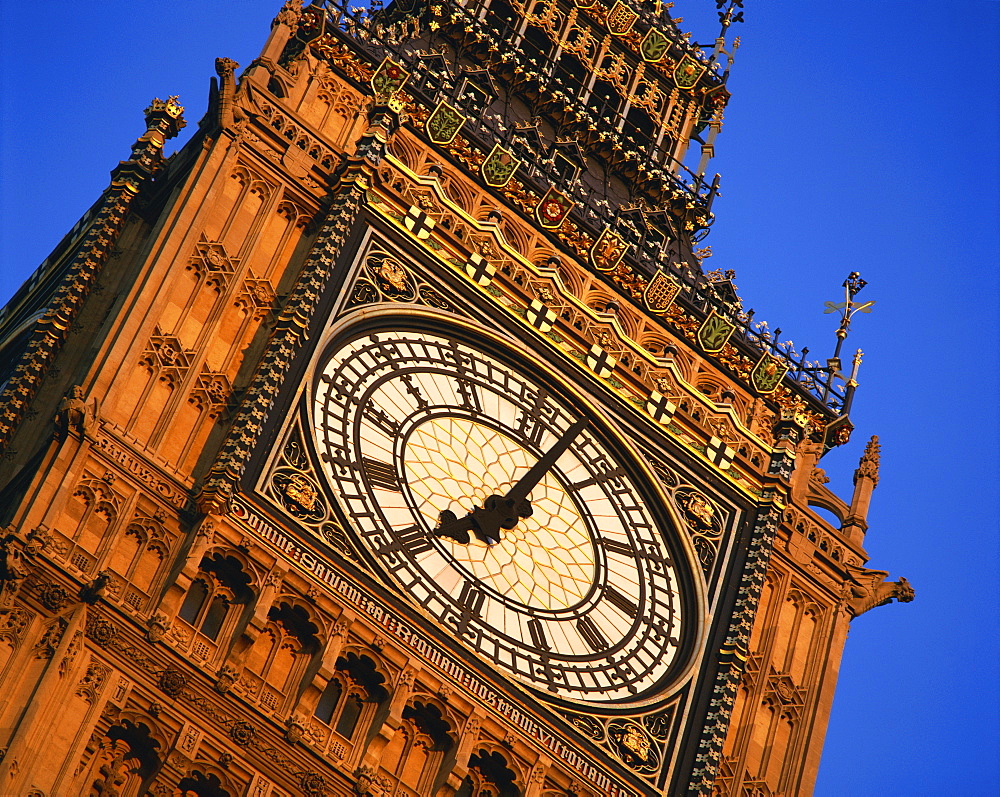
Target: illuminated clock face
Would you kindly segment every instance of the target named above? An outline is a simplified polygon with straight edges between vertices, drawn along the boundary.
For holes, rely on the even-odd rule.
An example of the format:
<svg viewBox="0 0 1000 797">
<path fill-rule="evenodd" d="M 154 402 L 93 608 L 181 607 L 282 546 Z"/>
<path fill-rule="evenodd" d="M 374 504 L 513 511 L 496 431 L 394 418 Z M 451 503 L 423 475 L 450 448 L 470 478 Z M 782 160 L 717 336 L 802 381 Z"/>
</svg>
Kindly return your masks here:
<svg viewBox="0 0 1000 797">
<path fill-rule="evenodd" d="M 320 365 L 313 407 L 314 426 L 325 472 L 356 532 L 380 568 L 435 620 L 483 656 L 521 680 L 566 699 L 596 703 L 637 700 L 658 685 L 677 663 L 686 616 L 678 582 L 678 567 L 642 485 L 643 472 L 612 440 L 600 423 L 575 409 L 565 390 L 553 391 L 536 377 L 456 335 L 394 329 L 366 333 L 331 350 Z"/>
</svg>

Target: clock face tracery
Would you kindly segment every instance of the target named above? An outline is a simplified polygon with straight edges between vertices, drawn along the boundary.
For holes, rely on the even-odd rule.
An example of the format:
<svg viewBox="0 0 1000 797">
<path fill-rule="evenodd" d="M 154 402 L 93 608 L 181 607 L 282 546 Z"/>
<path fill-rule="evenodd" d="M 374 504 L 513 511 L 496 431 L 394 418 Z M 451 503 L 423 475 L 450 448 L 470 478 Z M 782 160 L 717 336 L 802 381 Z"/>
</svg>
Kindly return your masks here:
<svg viewBox="0 0 1000 797">
<path fill-rule="evenodd" d="M 355 531 L 377 565 L 438 622 L 487 659 L 528 684 L 570 700 L 600 703 L 639 700 L 666 677 L 680 659 L 682 634 L 689 621 L 678 581 L 679 567 L 642 490 L 642 473 L 593 420 L 588 420 L 560 393 L 457 334 L 388 328 L 364 334 L 331 349 L 321 362 L 312 407 L 313 425 L 324 471 Z"/>
</svg>

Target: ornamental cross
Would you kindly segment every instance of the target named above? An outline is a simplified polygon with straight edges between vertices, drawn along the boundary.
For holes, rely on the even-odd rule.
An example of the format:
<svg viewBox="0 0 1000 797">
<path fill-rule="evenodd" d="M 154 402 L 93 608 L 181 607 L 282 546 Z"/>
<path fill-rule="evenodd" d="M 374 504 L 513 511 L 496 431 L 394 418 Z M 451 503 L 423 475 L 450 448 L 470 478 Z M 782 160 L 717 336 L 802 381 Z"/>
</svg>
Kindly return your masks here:
<svg viewBox="0 0 1000 797">
<path fill-rule="evenodd" d="M 839 303 L 825 302 L 824 314 L 840 312 L 840 323 L 836 331 L 837 342 L 833 357 L 828 362 L 829 379 L 824 392 L 824 402 L 828 396 L 834 377 L 844 378 L 840 371 L 840 356 L 843 343 L 849 333 L 851 321 L 856 313 L 870 313 L 876 301 L 859 302 L 854 301 L 855 297 L 867 284 L 857 271 L 850 273 L 843 284 L 845 292 L 845 300 Z M 850 377 L 845 379 L 846 386 L 845 397 L 841 412 L 846 415 L 849 410 L 857 384 L 856 378 L 861 359 L 861 353 L 859 349 L 853 360 L 853 369 Z"/>
</svg>

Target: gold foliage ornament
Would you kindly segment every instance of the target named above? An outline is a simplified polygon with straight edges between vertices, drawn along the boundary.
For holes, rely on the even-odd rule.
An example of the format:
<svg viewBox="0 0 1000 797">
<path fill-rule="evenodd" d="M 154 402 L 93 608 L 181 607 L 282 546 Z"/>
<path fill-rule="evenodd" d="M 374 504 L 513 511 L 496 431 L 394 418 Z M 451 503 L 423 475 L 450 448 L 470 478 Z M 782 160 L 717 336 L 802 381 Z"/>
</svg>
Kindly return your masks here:
<svg viewBox="0 0 1000 797">
<path fill-rule="evenodd" d="M 668 51 L 670 46 L 670 39 L 663 33 L 655 27 L 651 27 L 641 42 L 639 49 L 640 54 L 645 61 L 653 63 L 659 62 Z"/>
<path fill-rule="evenodd" d="M 604 272 L 612 271 L 620 262 L 628 250 L 628 245 L 620 236 L 613 232 L 609 228 L 605 228 L 589 250 L 589 258 L 591 263 L 596 270 Z"/>
<path fill-rule="evenodd" d="M 328 514 L 322 500 L 318 486 L 303 474 L 279 470 L 272 478 L 273 487 L 282 505 L 292 516 L 302 520 L 313 521 L 320 521 Z"/>
<path fill-rule="evenodd" d="M 681 496 L 678 501 L 681 505 L 688 520 L 700 529 L 711 529 L 714 521 L 714 508 L 710 501 L 700 493 L 693 490 Z"/>
<path fill-rule="evenodd" d="M 512 152 L 503 148 L 497 143 L 481 165 L 481 173 L 487 185 L 494 188 L 502 188 L 507 184 L 522 162 L 513 156 Z"/>
<path fill-rule="evenodd" d="M 693 88 L 697 83 L 706 70 L 705 66 L 689 55 L 687 55 L 680 60 L 673 70 L 673 79 L 678 88 L 685 89 Z"/>
<path fill-rule="evenodd" d="M 465 123 L 466 117 L 446 101 L 441 100 L 425 122 L 425 130 L 432 143 L 443 145 L 451 143 Z"/>
<path fill-rule="evenodd" d="M 671 305 L 680 291 L 681 286 L 674 278 L 659 270 L 649 281 L 644 292 L 644 299 L 647 309 L 656 314 L 664 313 Z"/>
<path fill-rule="evenodd" d="M 575 204 L 572 200 L 563 193 L 551 186 L 537 205 L 535 211 L 536 218 L 542 227 L 548 229 L 558 229 Z"/>
<path fill-rule="evenodd" d="M 624 3 L 618 0 L 608 13 L 607 18 L 608 29 L 613 35 L 620 36 L 626 36 L 631 30 L 635 23 L 639 19 L 639 14 L 633 11 Z"/>
<path fill-rule="evenodd" d="M 755 390 L 760 393 L 769 393 L 775 390 L 788 370 L 788 366 L 777 357 L 766 352 L 756 364 L 750 374 L 750 381 Z"/>
<path fill-rule="evenodd" d="M 391 96 L 400 90 L 408 80 L 410 73 L 392 59 L 387 57 L 379 66 L 371 78 L 370 83 L 376 96 Z"/>
<path fill-rule="evenodd" d="M 708 353 L 716 353 L 722 350 L 737 327 L 733 323 L 714 309 L 706 318 L 697 331 L 697 340 L 702 349 Z"/>
</svg>

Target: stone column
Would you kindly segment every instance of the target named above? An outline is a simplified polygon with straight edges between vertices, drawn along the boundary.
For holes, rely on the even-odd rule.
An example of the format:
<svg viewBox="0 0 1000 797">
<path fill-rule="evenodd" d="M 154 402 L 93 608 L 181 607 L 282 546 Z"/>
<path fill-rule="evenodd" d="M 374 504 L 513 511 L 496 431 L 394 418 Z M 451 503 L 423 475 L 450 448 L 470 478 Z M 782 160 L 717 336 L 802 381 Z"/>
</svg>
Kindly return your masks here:
<svg viewBox="0 0 1000 797">
<path fill-rule="evenodd" d="M 845 519 L 841 529 L 851 542 L 858 545 L 863 544 L 868 525 L 866 520 L 870 505 L 872 494 L 879 481 L 880 443 L 877 436 L 872 436 L 866 447 L 854 476 L 854 489 L 847 518 Z"/>
</svg>

